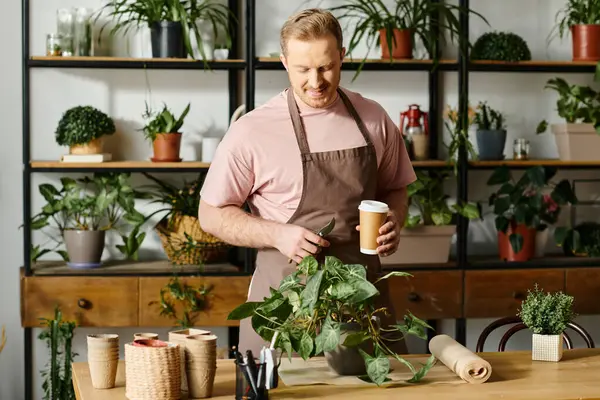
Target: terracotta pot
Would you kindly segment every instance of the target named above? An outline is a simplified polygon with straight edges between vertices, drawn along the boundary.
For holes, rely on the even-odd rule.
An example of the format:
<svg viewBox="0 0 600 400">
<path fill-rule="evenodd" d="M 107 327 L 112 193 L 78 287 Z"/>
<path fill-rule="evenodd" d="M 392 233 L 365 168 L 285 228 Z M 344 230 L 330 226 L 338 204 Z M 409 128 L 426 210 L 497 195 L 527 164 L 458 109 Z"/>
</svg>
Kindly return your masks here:
<svg viewBox="0 0 600 400">
<path fill-rule="evenodd" d="M 498 244 L 500 259 L 507 261 L 514 261 L 519 262 L 531 260 L 535 255 L 535 249 L 537 232 L 535 228 L 530 228 L 523 224 L 519 224 L 511 223 L 505 235 L 502 231 L 498 231 Z M 521 250 L 517 253 L 515 253 L 510 242 L 509 237 L 513 232 L 517 234 L 521 234 L 523 238 L 523 244 Z"/>
<path fill-rule="evenodd" d="M 70 146 L 69 153 L 78 155 L 91 154 L 101 154 L 103 151 L 103 142 L 102 138 L 97 138 L 85 144 Z"/>
<path fill-rule="evenodd" d="M 181 162 L 180 153 L 181 141 L 182 133 L 158 133 L 153 143 L 154 156 L 152 159 L 153 162 Z"/>
<path fill-rule="evenodd" d="M 600 25 L 575 25 L 571 27 L 572 41 L 573 61 L 600 61 Z"/>
<path fill-rule="evenodd" d="M 393 34 L 394 42 L 392 42 L 392 59 L 413 59 L 412 31 L 408 29 L 402 30 L 398 29 L 394 29 Z M 383 59 L 390 59 L 386 34 L 386 29 L 380 29 L 380 40 Z"/>
</svg>

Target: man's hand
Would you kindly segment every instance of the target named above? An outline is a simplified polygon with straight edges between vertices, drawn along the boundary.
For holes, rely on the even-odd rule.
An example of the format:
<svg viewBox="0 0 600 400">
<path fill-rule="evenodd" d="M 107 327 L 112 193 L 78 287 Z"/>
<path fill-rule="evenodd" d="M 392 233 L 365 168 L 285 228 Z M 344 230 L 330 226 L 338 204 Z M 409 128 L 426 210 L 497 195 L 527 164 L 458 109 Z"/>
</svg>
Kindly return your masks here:
<svg viewBox="0 0 600 400">
<path fill-rule="evenodd" d="M 278 227 L 274 247 L 291 260 L 299 264 L 305 256 L 316 255 L 319 251 L 319 247 L 328 247 L 330 243 L 320 236 L 309 230 L 299 226 L 290 224 L 283 224 Z"/>
<path fill-rule="evenodd" d="M 378 246 L 377 250 L 378 254 L 384 257 L 394 254 L 397 250 L 400 238 L 400 234 L 401 226 L 398 222 L 397 215 L 393 212 L 389 212 L 386 221 L 381 227 L 379 231 L 380 236 L 377 239 Z"/>
</svg>

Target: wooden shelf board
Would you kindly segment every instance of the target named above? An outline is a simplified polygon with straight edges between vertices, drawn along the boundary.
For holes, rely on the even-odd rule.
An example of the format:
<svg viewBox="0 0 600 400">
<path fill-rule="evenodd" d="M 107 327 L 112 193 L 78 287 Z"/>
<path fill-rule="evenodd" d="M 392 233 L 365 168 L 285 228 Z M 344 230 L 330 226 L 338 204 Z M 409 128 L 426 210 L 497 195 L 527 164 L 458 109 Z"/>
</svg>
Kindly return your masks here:
<svg viewBox="0 0 600 400">
<path fill-rule="evenodd" d="M 126 261 L 117 260 L 105 262 L 102 267 L 89 269 L 76 269 L 68 267 L 63 261 L 39 261 L 32 264 L 32 271 L 34 275 L 39 276 L 87 275 L 134 275 L 138 274 L 143 275 L 166 275 L 175 272 L 183 274 L 238 274 L 240 273 L 240 269 L 234 265 L 222 263 L 216 264 L 207 264 L 203 266 L 191 265 L 179 266 L 173 264 L 167 260 L 130 262 Z"/>
<path fill-rule="evenodd" d="M 582 161 L 568 161 L 557 159 L 540 159 L 518 160 L 509 160 L 487 161 L 470 161 L 468 165 L 475 167 L 492 167 L 505 165 L 508 166 L 524 166 L 524 167 L 540 165 L 551 166 L 578 166 L 583 167 L 588 166 L 593 167 L 600 166 L 600 160 Z"/>
<path fill-rule="evenodd" d="M 430 167 L 437 168 L 450 167 L 454 164 L 453 163 L 443 160 L 427 160 L 419 161 L 414 160 L 412 163 L 413 167 L 423 168 Z"/>
<path fill-rule="evenodd" d="M 532 60 L 528 61 L 508 62 L 504 61 L 484 60 L 475 60 L 470 62 L 471 64 L 476 65 L 498 65 L 502 66 L 506 65 L 535 66 L 563 66 L 567 67 L 574 66 L 594 66 L 598 63 L 591 61 L 582 61 L 560 60 Z"/>
<path fill-rule="evenodd" d="M 82 61 L 91 62 L 155 62 L 174 63 L 176 62 L 203 63 L 203 60 L 196 60 L 189 58 L 148 58 L 126 57 L 87 56 L 31 56 L 29 60 L 36 61 L 47 61 L 52 62 L 63 61 L 73 61 L 78 62 Z M 245 63 L 244 59 L 227 59 L 225 60 L 206 60 L 210 62 L 229 63 L 234 64 Z"/>
<path fill-rule="evenodd" d="M 510 262 L 502 260 L 497 255 L 483 256 L 468 256 L 469 267 L 466 269 L 473 270 L 500 269 L 522 269 L 535 268 L 539 269 L 548 268 L 561 268 L 584 267 L 596 267 L 600 266 L 600 258 L 590 257 L 584 257 L 566 256 L 559 254 L 552 254 L 539 258 L 534 258 L 528 261 L 522 262 Z"/>
<path fill-rule="evenodd" d="M 391 63 L 395 64 L 433 64 L 433 60 L 423 59 L 393 59 Z M 389 64 L 391 60 L 380 58 L 370 58 L 363 61 L 366 63 L 387 63 Z M 278 57 L 259 57 L 256 59 L 260 62 L 281 62 Z M 363 62 L 362 58 L 356 57 L 358 58 L 351 59 L 350 57 L 346 57 L 343 62 L 346 63 L 359 63 Z M 439 64 L 457 64 L 457 60 L 439 60 Z"/>
<path fill-rule="evenodd" d="M 155 168 L 208 168 L 211 164 L 197 161 L 167 162 L 155 162 L 143 160 L 112 161 L 97 163 L 98 162 L 82 163 L 78 163 L 54 161 L 50 160 L 46 161 L 37 161 L 30 161 L 30 166 L 33 168 L 59 168 L 61 169 L 74 168 L 146 168 L 150 169 Z"/>
<path fill-rule="evenodd" d="M 433 264 L 429 263 L 422 263 L 400 264 L 381 264 L 382 271 L 382 275 L 390 271 L 402 271 L 425 270 L 434 270 L 453 269 L 457 267 L 457 263 L 454 259 L 445 263 L 437 263 Z"/>
</svg>

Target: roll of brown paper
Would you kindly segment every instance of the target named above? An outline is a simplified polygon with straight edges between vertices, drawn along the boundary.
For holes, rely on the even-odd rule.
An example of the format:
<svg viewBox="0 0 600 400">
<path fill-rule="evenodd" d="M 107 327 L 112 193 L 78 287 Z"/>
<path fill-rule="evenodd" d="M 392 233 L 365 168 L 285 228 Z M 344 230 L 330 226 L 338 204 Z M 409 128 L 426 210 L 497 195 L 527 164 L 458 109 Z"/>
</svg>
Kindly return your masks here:
<svg viewBox="0 0 600 400">
<path fill-rule="evenodd" d="M 429 349 L 432 354 L 458 376 L 466 382 L 477 384 L 486 382 L 492 374 L 492 366 L 486 361 L 447 335 L 442 334 L 434 336 L 430 341 Z"/>
</svg>

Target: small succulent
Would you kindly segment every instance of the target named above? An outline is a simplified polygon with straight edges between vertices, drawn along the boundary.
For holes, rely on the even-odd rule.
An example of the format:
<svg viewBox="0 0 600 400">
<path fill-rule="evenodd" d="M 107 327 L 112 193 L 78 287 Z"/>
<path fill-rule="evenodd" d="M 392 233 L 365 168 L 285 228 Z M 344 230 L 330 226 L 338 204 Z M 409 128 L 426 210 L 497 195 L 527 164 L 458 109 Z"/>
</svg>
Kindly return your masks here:
<svg viewBox="0 0 600 400">
<path fill-rule="evenodd" d="M 495 32 L 486 32 L 478 38 L 475 43 L 471 52 L 471 60 L 492 60 L 510 62 L 527 61 L 531 60 L 531 52 L 525 40 L 518 35 L 511 32 Z"/>
<path fill-rule="evenodd" d="M 114 122 L 107 114 L 91 106 L 77 106 L 67 110 L 62 116 L 55 131 L 56 141 L 60 146 L 70 146 L 86 144 L 105 135 L 111 135 L 115 133 L 116 129 Z"/>
</svg>

